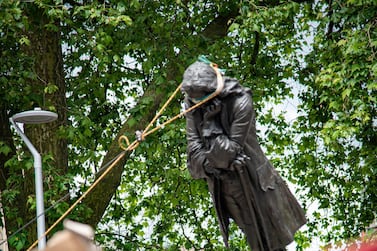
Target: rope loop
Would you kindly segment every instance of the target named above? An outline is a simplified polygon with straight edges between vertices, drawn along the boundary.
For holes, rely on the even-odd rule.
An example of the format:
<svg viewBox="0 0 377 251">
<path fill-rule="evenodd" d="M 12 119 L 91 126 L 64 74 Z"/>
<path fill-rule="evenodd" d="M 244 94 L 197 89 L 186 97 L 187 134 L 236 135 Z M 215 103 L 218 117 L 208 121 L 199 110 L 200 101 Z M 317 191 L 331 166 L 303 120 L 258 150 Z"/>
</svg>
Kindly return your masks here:
<svg viewBox="0 0 377 251">
<path fill-rule="evenodd" d="M 125 151 L 126 151 L 130 150 L 128 149 L 130 145 L 130 142 L 127 136 L 123 135 L 119 137 L 118 142 L 118 143 L 120 147 L 121 148 Z M 125 140 L 127 148 L 126 146 L 125 148 L 124 142 Z"/>
</svg>

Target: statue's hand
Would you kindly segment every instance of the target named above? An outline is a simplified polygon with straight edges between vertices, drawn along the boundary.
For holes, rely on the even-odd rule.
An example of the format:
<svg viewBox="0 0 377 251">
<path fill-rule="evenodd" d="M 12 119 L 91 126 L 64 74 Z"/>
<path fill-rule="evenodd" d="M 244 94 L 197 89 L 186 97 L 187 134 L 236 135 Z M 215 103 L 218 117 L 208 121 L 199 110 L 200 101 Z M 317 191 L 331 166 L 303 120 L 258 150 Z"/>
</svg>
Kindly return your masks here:
<svg viewBox="0 0 377 251">
<path fill-rule="evenodd" d="M 233 170 L 239 170 L 243 168 L 245 165 L 246 167 L 246 160 L 250 158 L 244 154 L 239 154 L 233 161 L 231 165 L 230 164 L 230 169 Z"/>
<path fill-rule="evenodd" d="M 203 108 L 204 109 L 203 120 L 203 125 L 202 129 L 203 129 L 202 135 L 205 137 L 212 137 L 223 133 L 223 130 L 220 124 L 220 118 L 219 118 L 215 116 L 221 112 L 221 102 L 219 99 L 215 98 L 208 105 Z"/>
<path fill-rule="evenodd" d="M 220 170 L 216 168 L 212 167 L 208 160 L 207 159 L 204 163 L 204 169 L 207 174 L 212 175 L 216 177 L 220 177 L 221 173 L 221 170 Z"/>
<path fill-rule="evenodd" d="M 217 120 L 209 120 L 211 121 L 206 121 L 203 125 L 202 131 L 202 135 L 206 138 L 212 138 L 218 135 L 219 135 L 223 134 L 223 130 L 220 124 Z"/>
</svg>

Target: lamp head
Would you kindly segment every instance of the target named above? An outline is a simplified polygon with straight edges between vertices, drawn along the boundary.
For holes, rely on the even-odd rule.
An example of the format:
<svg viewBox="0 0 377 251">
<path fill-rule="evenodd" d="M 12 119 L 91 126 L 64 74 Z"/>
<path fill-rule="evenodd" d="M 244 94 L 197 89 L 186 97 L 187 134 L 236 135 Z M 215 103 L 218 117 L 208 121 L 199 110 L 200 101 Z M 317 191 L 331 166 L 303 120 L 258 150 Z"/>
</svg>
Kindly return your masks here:
<svg viewBox="0 0 377 251">
<path fill-rule="evenodd" d="M 12 116 L 13 121 L 15 122 L 27 124 L 35 124 L 48 123 L 54 121 L 58 118 L 58 116 L 55 112 L 45 111 L 38 107 L 37 107 L 33 110 L 18 113 Z"/>
</svg>

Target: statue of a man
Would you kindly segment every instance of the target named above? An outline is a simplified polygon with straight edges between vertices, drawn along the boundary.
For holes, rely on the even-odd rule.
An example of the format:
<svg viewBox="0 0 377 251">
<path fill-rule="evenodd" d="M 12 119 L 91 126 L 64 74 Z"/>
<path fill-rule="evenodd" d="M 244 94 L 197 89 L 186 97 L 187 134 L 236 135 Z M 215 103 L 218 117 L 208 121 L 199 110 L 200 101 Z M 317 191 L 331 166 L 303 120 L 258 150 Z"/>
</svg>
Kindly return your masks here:
<svg viewBox="0 0 377 251">
<path fill-rule="evenodd" d="M 225 245 L 228 246 L 228 230 L 229 220 L 233 219 L 247 237 L 248 244 L 253 251 L 272 251 L 283 250 L 293 239 L 295 233 L 306 221 L 304 212 L 281 177 L 266 157 L 257 140 L 255 121 L 255 113 L 253 107 L 251 91 L 241 86 L 237 80 L 224 76 L 223 81 L 224 86 L 220 93 L 214 98 L 186 114 L 188 150 L 187 163 L 189 172 L 194 179 L 206 179 L 218 218 Z M 212 94 L 217 88 L 217 76 L 214 68 L 204 62 L 195 62 L 187 68 L 184 74 L 181 90 L 185 95 L 185 107 L 189 108 Z"/>
</svg>

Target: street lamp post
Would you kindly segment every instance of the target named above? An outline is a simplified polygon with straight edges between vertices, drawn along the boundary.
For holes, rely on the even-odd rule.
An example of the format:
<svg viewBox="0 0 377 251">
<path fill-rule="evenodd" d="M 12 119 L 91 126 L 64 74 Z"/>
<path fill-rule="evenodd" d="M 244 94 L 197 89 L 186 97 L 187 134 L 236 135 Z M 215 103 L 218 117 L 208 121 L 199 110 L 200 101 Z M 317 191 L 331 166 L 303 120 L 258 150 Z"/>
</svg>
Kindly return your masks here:
<svg viewBox="0 0 377 251">
<path fill-rule="evenodd" d="M 46 239 L 44 235 L 45 231 L 45 226 L 43 186 L 42 165 L 41 156 L 37 150 L 30 141 L 27 137 L 18 126 L 17 123 L 30 124 L 38 124 L 51 122 L 57 119 L 58 115 L 55 113 L 48 111 L 41 110 L 41 108 L 35 108 L 34 110 L 22 112 L 14 115 L 9 119 L 15 128 L 17 132 L 21 137 L 32 154 L 34 161 L 35 180 L 36 200 L 37 229 L 38 239 L 38 250 L 44 249 L 46 245 Z"/>
</svg>

